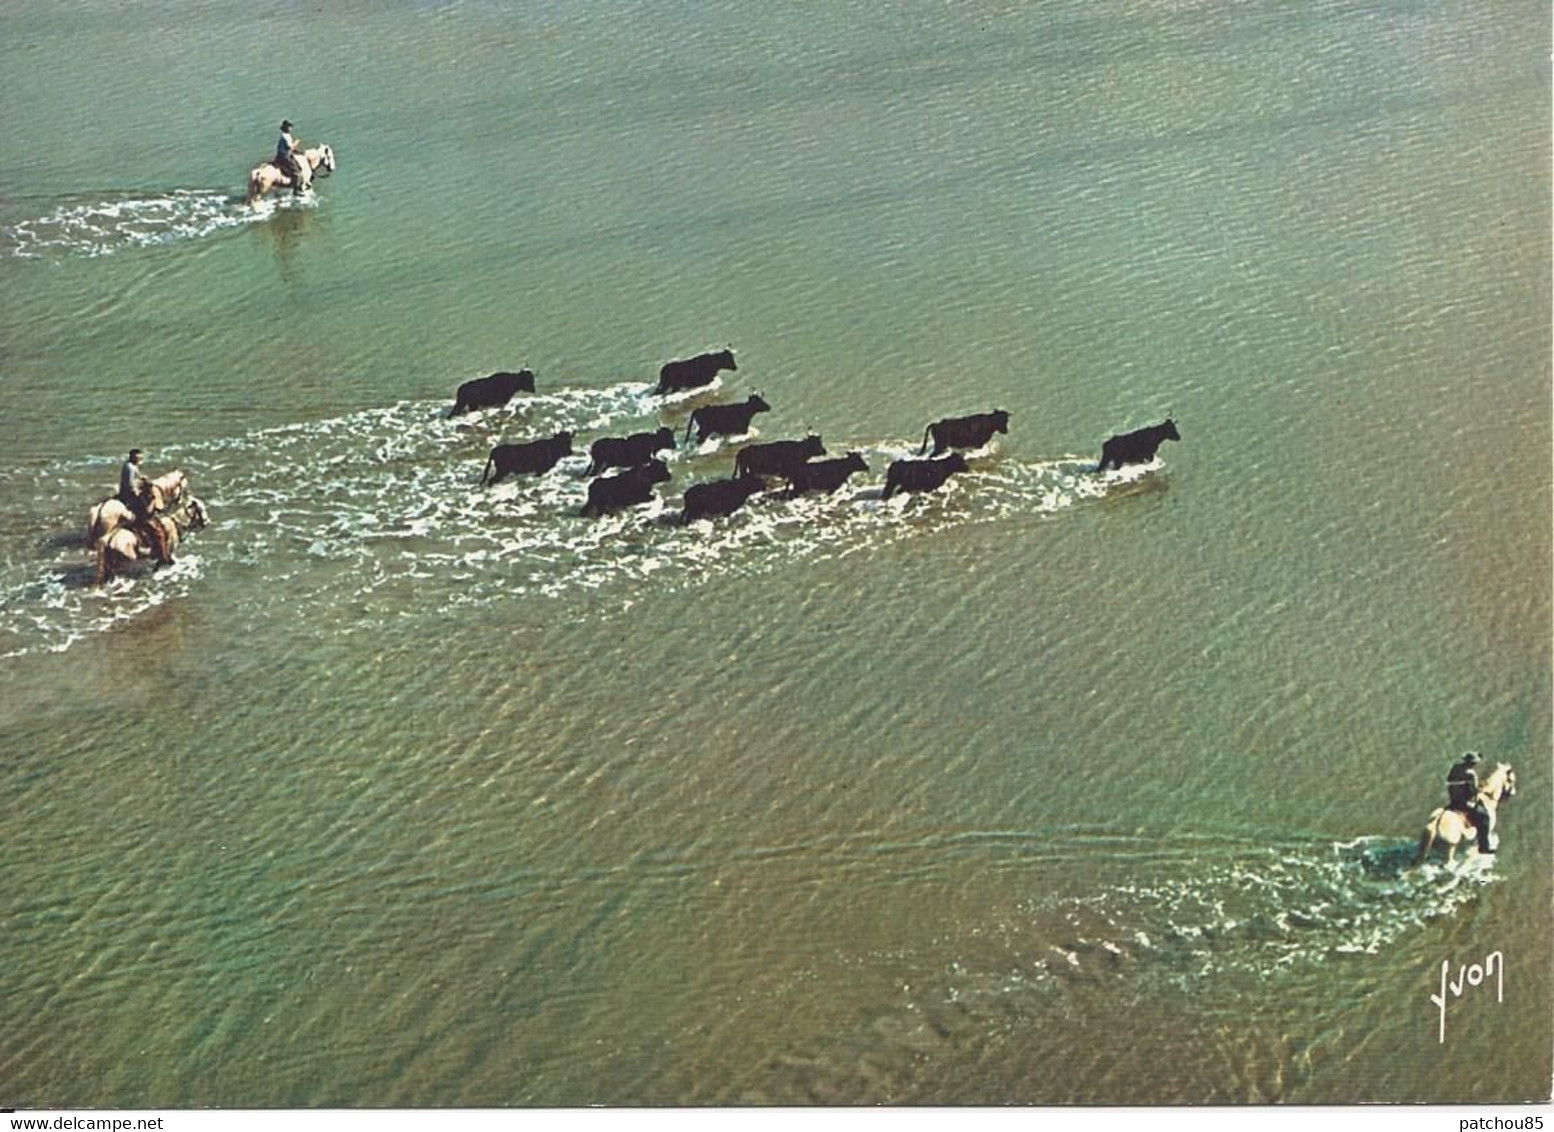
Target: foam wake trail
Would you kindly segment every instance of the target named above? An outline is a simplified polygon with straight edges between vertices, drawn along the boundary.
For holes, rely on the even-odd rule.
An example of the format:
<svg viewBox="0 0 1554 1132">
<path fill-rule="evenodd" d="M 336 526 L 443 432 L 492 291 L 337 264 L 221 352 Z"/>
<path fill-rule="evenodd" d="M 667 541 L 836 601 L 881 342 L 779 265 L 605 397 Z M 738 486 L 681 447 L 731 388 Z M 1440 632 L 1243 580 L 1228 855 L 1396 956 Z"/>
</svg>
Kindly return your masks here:
<svg viewBox="0 0 1554 1132">
<path fill-rule="evenodd" d="M 1183 846 L 1112 837 L 1096 855 L 1082 835 L 1069 840 L 1102 880 L 1085 896 L 1037 897 L 975 926 L 941 953 L 861 955 L 852 960 L 865 969 L 880 967 L 904 989 L 901 997 L 820 1045 L 793 1048 L 774 1058 L 766 1078 L 738 1100 L 766 1103 L 926 1103 L 955 1097 L 953 1067 L 983 1064 L 1003 1045 L 1021 1065 L 1076 1054 L 1072 1022 L 1090 1015 L 1126 1020 L 1134 1004 L 1168 1018 L 1174 995 L 1193 1002 L 1196 1013 L 1233 1019 L 1238 1035 L 1256 1028 L 1248 1004 L 1309 995 L 1309 984 L 1333 978 L 1331 967 L 1406 946 L 1408 935 L 1471 904 L 1496 877 L 1489 859 L 1410 870 L 1413 846 L 1393 838 L 1365 838 L 1333 845 L 1305 843 L 1264 848 L 1228 840 Z M 1302 1064 L 1274 1031 L 1243 1039 L 1243 1046 L 1221 1051 L 1247 1079 L 1245 1099 L 1279 1099 L 1300 1083 Z M 1084 1073 L 1069 1082 L 1036 1083 L 1028 1099 L 1050 1104 L 1100 1100 L 1084 1091 Z"/>
<path fill-rule="evenodd" d="M 23 219 L 4 229 L 8 254 L 20 258 L 39 259 L 107 256 L 130 249 L 151 247 L 200 238 L 247 225 L 271 215 L 276 207 L 307 207 L 312 201 L 261 202 L 259 209 L 246 208 L 239 195 L 198 189 L 99 197 L 63 203 L 38 216 Z"/>
<path fill-rule="evenodd" d="M 831 455 L 858 450 L 870 467 L 834 494 L 786 499 L 777 482 L 732 517 L 683 525 L 678 520 L 685 487 L 731 475 L 735 445 L 718 441 L 666 454 L 673 475 L 652 504 L 592 520 L 578 515 L 587 497 L 587 443 L 599 433 L 620 434 L 669 424 L 682 433 L 689 401 L 657 399 L 647 383 L 624 383 L 602 388 L 564 388 L 521 397 L 507 406 L 449 419 L 447 400 L 408 402 L 196 444 L 166 455 L 186 469 L 214 524 L 192 542 L 201 555 L 262 571 L 266 583 L 244 601 L 366 603 L 353 628 L 370 629 L 392 614 L 392 594 L 409 586 L 432 593 L 440 609 L 610 590 L 627 606 L 648 582 L 657 593 L 700 585 L 710 576 L 761 576 L 795 561 L 833 559 L 965 524 L 1062 511 L 1140 481 L 1159 465 L 1094 477 L 1090 462 L 1073 456 L 1029 463 L 990 452 L 970 454 L 971 470 L 930 495 L 879 498 L 886 468 L 893 459 L 916 456 L 914 441 L 892 439 L 830 444 Z M 91 590 L 79 545 L 63 534 L 44 556 L 0 568 L 0 654 L 36 647 L 60 648 L 151 600 L 132 586 L 119 591 L 123 601 L 104 605 Z M 479 483 L 488 453 L 496 443 L 544 437 L 565 429 L 576 432 L 576 452 L 544 476 L 514 476 L 492 486 Z M 66 482 L 84 479 L 83 468 L 53 469 Z"/>
</svg>

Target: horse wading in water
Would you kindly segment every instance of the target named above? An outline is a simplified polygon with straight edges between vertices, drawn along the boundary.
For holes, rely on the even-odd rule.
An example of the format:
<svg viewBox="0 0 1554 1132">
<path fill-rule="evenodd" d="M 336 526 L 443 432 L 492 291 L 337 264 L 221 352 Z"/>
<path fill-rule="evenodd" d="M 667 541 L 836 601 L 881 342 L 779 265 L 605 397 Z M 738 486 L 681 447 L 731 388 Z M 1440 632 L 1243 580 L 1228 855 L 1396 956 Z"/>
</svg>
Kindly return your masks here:
<svg viewBox="0 0 1554 1132">
<path fill-rule="evenodd" d="M 1448 807 L 1439 807 L 1431 814 L 1422 832 L 1414 865 L 1423 864 L 1437 840 L 1448 846 L 1447 863 L 1453 863 L 1458 845 L 1465 841 L 1472 845 L 1476 838 L 1476 830 L 1472 821 L 1467 815 Z M 1484 780 L 1476 796 L 1477 801 L 1489 814 L 1491 830 L 1496 823 L 1498 804 L 1515 794 L 1516 784 L 1515 773 L 1510 764 L 1501 763 Z"/>
<path fill-rule="evenodd" d="M 89 509 L 86 541 L 88 546 L 95 546 L 100 539 L 118 528 L 132 526 L 136 523 L 136 516 L 124 502 L 114 495 Z M 163 513 L 185 501 L 189 481 L 184 471 L 176 469 L 148 480 L 149 486 L 147 505 L 152 514 Z"/>
<path fill-rule="evenodd" d="M 293 187 L 292 179 L 272 160 L 258 165 L 251 171 L 248 181 L 246 204 L 252 207 L 262 197 L 276 187 Z M 303 192 L 309 189 L 314 179 L 334 171 L 336 164 L 334 152 L 328 144 L 322 144 L 314 147 L 298 151 L 299 165 L 302 172 L 302 183 L 295 188 Z"/>
<path fill-rule="evenodd" d="M 120 527 L 101 537 L 96 543 L 96 584 L 100 586 L 118 576 L 139 559 L 150 555 L 150 543 L 138 534 L 135 528 Z"/>
<path fill-rule="evenodd" d="M 122 477 L 132 484 L 135 496 L 127 501 L 122 491 L 89 509 L 86 540 L 96 557 L 96 581 L 99 586 L 123 572 L 140 558 L 153 557 L 157 566 L 173 564 L 176 547 L 189 531 L 206 526 L 208 521 L 202 502 L 191 493 L 188 476 L 179 468 L 153 478 L 137 475 L 139 450 L 133 450 Z"/>
<path fill-rule="evenodd" d="M 174 564 L 174 553 L 185 535 L 209 524 L 202 502 L 189 494 L 178 507 L 166 513 L 153 516 L 145 527 L 126 525 L 110 529 L 95 540 L 96 584 L 100 586 L 123 573 L 140 558 L 155 557 L 157 566 Z"/>
<path fill-rule="evenodd" d="M 173 555 L 182 540 L 190 531 L 200 529 L 209 524 L 203 505 L 198 498 L 190 495 L 176 508 L 153 518 L 152 523 L 156 525 L 160 534 L 161 552 L 158 565 L 173 564 Z"/>
</svg>

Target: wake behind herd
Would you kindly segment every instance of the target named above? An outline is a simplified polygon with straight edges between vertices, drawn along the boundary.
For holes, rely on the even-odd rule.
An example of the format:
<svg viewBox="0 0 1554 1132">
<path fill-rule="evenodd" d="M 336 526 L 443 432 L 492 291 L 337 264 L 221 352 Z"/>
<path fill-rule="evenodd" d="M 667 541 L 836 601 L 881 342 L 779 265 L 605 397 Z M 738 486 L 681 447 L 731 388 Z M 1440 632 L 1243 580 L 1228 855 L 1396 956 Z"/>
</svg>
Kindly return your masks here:
<svg viewBox="0 0 1554 1132">
<path fill-rule="evenodd" d="M 96 551 L 98 584 L 118 575 L 138 559 L 151 557 L 156 565 L 169 564 L 179 538 L 206 522 L 203 508 L 189 492 L 183 472 L 171 472 L 154 480 L 124 473 L 119 494 L 92 508 L 87 538 Z M 756 493 L 769 492 L 779 480 L 783 499 L 814 492 L 835 493 L 855 474 L 871 471 L 859 452 L 829 458 L 820 435 L 806 437 L 745 444 L 735 449 L 732 476 L 688 485 L 684 490 L 681 523 L 731 516 Z M 593 518 L 653 502 L 657 486 L 671 480 L 668 464 L 658 454 L 679 447 L 675 430 L 665 426 L 653 431 L 595 438 L 589 446 L 587 498 L 580 516 Z M 927 425 L 917 458 L 894 459 L 888 466 L 880 498 L 935 491 L 969 466 L 962 452 L 986 448 L 996 433 L 1008 434 L 1010 412 L 1000 410 L 942 419 Z M 549 436 L 495 445 L 481 470 L 482 486 L 514 475 L 544 476 L 575 451 L 576 432 L 566 429 Z M 753 417 L 772 408 L 757 392 L 738 402 L 704 404 L 690 411 L 683 439 L 700 445 L 712 437 L 749 438 Z M 449 416 L 505 406 L 518 394 L 536 392 L 534 372 L 524 369 L 470 380 L 458 386 Z M 664 398 L 710 387 L 721 372 L 738 370 L 731 348 L 663 364 L 653 394 Z M 1162 441 L 1181 439 L 1173 419 L 1106 439 L 1094 473 L 1152 461 Z"/>
</svg>

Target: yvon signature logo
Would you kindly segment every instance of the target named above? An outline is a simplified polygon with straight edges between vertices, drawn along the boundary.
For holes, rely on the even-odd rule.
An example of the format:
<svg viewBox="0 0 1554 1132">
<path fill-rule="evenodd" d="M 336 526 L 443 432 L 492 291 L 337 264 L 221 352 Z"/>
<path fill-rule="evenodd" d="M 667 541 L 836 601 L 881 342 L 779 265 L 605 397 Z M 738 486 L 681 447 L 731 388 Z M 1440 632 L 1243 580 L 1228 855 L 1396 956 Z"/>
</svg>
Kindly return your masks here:
<svg viewBox="0 0 1554 1132">
<path fill-rule="evenodd" d="M 1429 1000 L 1438 1007 L 1439 1015 L 1438 1041 L 1444 1044 L 1446 1028 L 1446 1011 L 1447 1003 L 1462 997 L 1469 989 L 1480 987 L 1487 979 L 1494 978 L 1497 1002 L 1503 1002 L 1504 986 L 1504 955 L 1500 950 L 1487 955 L 1483 962 L 1460 966 L 1455 978 L 1450 978 L 1451 964 L 1449 960 L 1443 960 L 1440 965 L 1440 994 L 1432 994 Z"/>
</svg>

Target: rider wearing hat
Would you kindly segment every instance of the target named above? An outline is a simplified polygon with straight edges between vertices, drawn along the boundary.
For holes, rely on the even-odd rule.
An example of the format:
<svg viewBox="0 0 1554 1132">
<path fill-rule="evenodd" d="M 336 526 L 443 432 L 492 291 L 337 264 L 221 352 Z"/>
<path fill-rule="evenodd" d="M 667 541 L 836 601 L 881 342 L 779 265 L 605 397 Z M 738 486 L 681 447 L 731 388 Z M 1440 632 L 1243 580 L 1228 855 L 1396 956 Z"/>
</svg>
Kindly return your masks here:
<svg viewBox="0 0 1554 1132">
<path fill-rule="evenodd" d="M 1489 843 L 1490 814 L 1478 799 L 1480 787 L 1477 774 L 1474 768 L 1481 759 L 1476 751 L 1468 751 L 1449 770 L 1446 782 L 1449 796 L 1448 808 L 1466 815 L 1476 828 L 1479 853 L 1489 854 L 1494 852 Z"/>
<path fill-rule="evenodd" d="M 152 484 L 141 468 L 141 449 L 132 448 L 120 471 L 118 499 L 134 513 L 136 529 L 148 540 L 160 561 L 170 561 L 166 545 L 166 536 L 160 524 L 154 521 L 150 501 Z"/>
<path fill-rule="evenodd" d="M 300 195 L 303 190 L 303 176 L 298 144 L 292 133 L 293 123 L 288 118 L 280 123 L 280 133 L 275 152 L 274 164 L 291 178 L 294 195 Z"/>
</svg>

